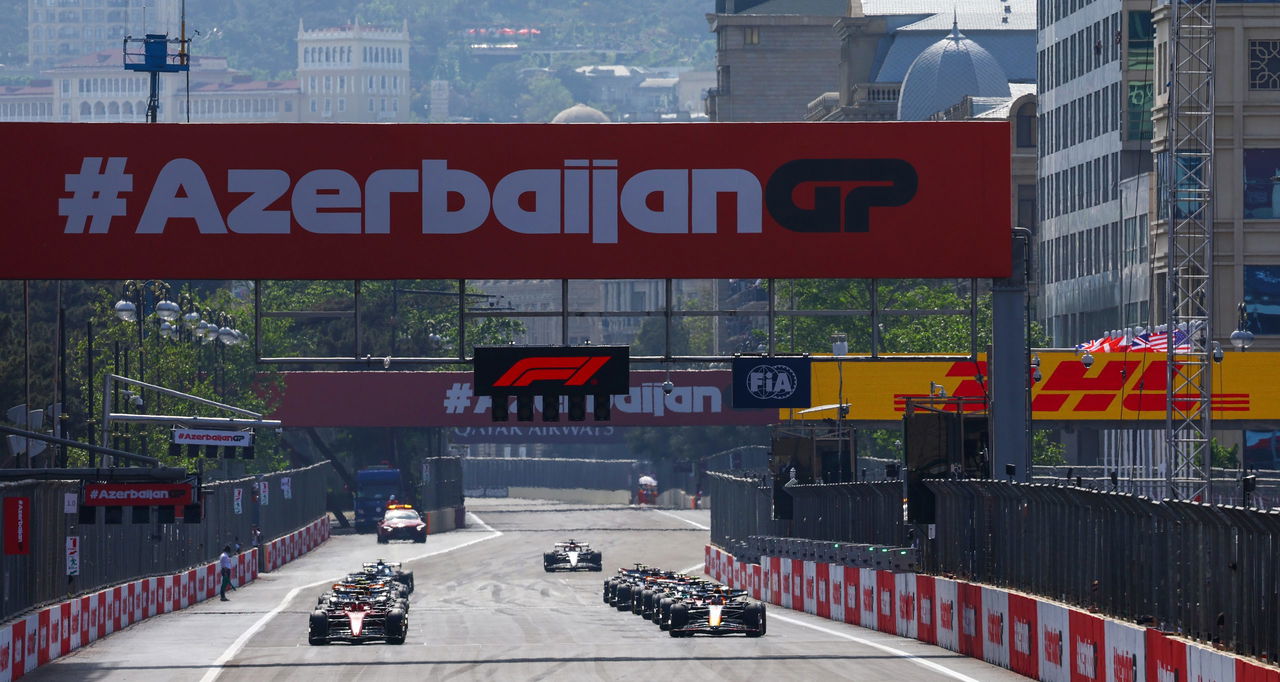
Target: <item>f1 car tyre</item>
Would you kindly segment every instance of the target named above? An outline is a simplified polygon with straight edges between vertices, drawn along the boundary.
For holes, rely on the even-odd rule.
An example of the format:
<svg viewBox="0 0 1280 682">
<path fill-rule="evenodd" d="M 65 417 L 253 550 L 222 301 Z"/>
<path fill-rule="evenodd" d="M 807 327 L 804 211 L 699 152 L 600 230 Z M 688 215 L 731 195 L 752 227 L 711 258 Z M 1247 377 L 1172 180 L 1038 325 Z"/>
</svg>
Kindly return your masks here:
<svg viewBox="0 0 1280 682">
<path fill-rule="evenodd" d="M 407 633 L 407 617 L 404 611 L 400 609 L 393 609 L 386 615 L 386 623 L 387 643 L 394 645 L 402 645 L 405 641 Z"/>
<path fill-rule="evenodd" d="M 618 585 L 616 589 L 614 604 L 619 611 L 623 611 L 630 610 L 632 605 L 632 586 L 628 585 Z"/>
<path fill-rule="evenodd" d="M 673 637 L 683 637 L 693 634 L 676 630 L 688 624 L 689 615 L 687 606 L 683 604 L 676 604 L 671 607 L 669 634 Z"/>
<path fill-rule="evenodd" d="M 641 594 L 641 616 L 647 620 L 652 620 L 654 616 L 654 600 L 655 594 L 652 590 L 646 589 Z"/>
<path fill-rule="evenodd" d="M 603 602 L 609 605 L 614 586 L 613 578 L 608 580 L 604 581 L 603 588 Z"/>
<path fill-rule="evenodd" d="M 424 534 L 414 539 L 415 544 L 416 543 L 425 543 L 427 542 L 427 538 L 425 532 Z"/>
<path fill-rule="evenodd" d="M 389 539 L 383 535 L 379 534 L 377 538 L 377 544 L 389 544 Z"/>
<path fill-rule="evenodd" d="M 761 604 L 750 604 L 744 610 L 743 619 L 746 626 L 751 629 L 746 632 L 746 637 L 759 637 L 765 634 L 766 630 L 766 622 L 765 607 Z"/>
<path fill-rule="evenodd" d="M 311 613 L 310 617 L 308 639 L 309 644 L 314 646 L 325 645 L 329 644 L 328 637 L 328 618 L 326 613 L 320 609 Z"/>
<path fill-rule="evenodd" d="M 670 611 L 674 602 L 669 598 L 664 598 L 660 599 L 653 621 L 658 624 L 660 629 L 664 631 L 669 629 L 669 623 Z"/>
</svg>

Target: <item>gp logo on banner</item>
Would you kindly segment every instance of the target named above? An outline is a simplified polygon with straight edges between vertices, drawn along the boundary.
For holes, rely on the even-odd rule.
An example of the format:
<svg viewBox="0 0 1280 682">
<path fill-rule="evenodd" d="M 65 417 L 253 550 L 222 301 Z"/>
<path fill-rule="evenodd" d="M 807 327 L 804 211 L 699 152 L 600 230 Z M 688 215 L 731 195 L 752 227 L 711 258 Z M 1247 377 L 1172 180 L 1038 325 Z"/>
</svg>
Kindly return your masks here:
<svg viewBox="0 0 1280 682">
<path fill-rule="evenodd" d="M 733 408 L 796 408 L 809 407 L 811 403 L 811 362 L 806 358 L 790 358 L 763 357 L 759 358 L 736 358 L 733 362 Z"/>
<path fill-rule="evenodd" d="M 215 445 L 233 447 L 250 447 L 253 443 L 253 433 L 248 431 L 203 430 L 191 429 L 173 429 L 172 434 L 173 442 L 177 444 L 188 444 Z"/>
<path fill-rule="evenodd" d="M 424 278 L 630 278 L 813 277 L 1005 277 L 1010 274 L 1010 135 L 1007 121 L 832 123 L 748 123 L 719 126 L 562 126 L 539 124 L 360 125 L 220 124 L 147 130 L 126 124 L 104 124 L 85 130 L 24 123 L 4 123 L 7 152 L 32 162 L 0 171 L 0 183 L 24 188 L 7 202 L 0 270 L 12 278 L 122 278 L 130 276 L 307 279 Z M 202 253 L 197 262 L 171 263 L 148 257 L 154 247 Z M 321 142 L 331 153 L 302 153 Z M 515 151 L 499 155 L 484 152 L 495 147 Z"/>
</svg>

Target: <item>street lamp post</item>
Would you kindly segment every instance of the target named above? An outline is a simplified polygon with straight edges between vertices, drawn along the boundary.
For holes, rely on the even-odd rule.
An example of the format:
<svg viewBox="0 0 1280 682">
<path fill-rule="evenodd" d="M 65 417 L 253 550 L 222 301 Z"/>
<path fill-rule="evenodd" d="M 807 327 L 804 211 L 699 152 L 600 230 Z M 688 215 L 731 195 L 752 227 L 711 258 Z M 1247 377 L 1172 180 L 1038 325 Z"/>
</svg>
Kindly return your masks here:
<svg viewBox="0 0 1280 682">
<path fill-rule="evenodd" d="M 1248 324 L 1246 304 L 1242 301 L 1237 305 L 1238 315 L 1237 329 L 1230 334 L 1229 340 L 1236 349 L 1242 352 L 1246 351 L 1249 346 L 1251 346 L 1254 340 L 1254 334 L 1248 328 Z"/>
<path fill-rule="evenodd" d="M 138 359 L 137 378 L 141 381 L 146 381 L 145 370 L 145 321 L 149 315 L 146 309 L 148 292 L 156 299 L 150 314 L 155 316 L 157 327 L 171 323 L 178 318 L 181 312 L 177 304 L 169 299 L 170 287 L 168 283 L 162 280 L 127 280 L 124 285 L 122 298 L 113 306 L 116 316 L 125 323 L 134 322 L 137 326 Z M 147 437 L 143 435 L 139 444 L 144 452 L 147 446 Z M 133 405 L 141 407 L 140 400 Z"/>
<path fill-rule="evenodd" d="M 843 422 L 848 413 L 848 406 L 844 403 L 843 392 L 843 358 L 848 352 L 847 334 L 843 333 L 834 333 L 831 336 L 832 354 L 837 358 L 836 362 L 838 375 L 837 414 L 837 440 L 841 458 L 845 458 L 846 444 Z M 849 447 L 848 451 L 851 457 L 852 477 L 855 482 L 860 480 L 856 448 Z"/>
</svg>

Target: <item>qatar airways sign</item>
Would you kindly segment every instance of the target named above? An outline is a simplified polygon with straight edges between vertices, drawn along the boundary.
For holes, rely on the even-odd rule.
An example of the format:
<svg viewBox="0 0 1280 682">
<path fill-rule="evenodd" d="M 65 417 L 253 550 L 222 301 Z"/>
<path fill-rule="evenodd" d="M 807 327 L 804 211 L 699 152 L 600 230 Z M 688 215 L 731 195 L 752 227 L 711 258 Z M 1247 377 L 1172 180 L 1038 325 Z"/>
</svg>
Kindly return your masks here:
<svg viewBox="0 0 1280 682">
<path fill-rule="evenodd" d="M 1004 122 L 929 122 L 925 123 L 520 125 L 516 124 L 329 125 L 323 124 L 79 125 L 0 123 L 9 163 L 1 167 L 7 186 L 24 188 L 7 196 L 0 271 L 8 278 L 206 277 L 211 278 L 466 278 L 771 277 L 1001 277 L 1009 274 L 1009 134 Z M 156 251 L 197 254 L 197 258 L 154 258 Z"/>
</svg>

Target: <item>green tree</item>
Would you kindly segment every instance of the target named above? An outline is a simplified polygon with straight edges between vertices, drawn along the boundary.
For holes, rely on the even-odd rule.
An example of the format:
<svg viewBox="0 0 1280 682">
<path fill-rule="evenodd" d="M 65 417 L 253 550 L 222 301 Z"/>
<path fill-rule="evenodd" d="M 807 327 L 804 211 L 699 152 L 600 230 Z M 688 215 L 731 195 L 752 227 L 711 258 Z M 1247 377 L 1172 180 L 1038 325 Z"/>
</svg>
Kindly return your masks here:
<svg viewBox="0 0 1280 682">
<path fill-rule="evenodd" d="M 574 101 L 567 88 L 554 76 L 547 74 L 539 74 L 528 79 L 524 92 L 517 98 L 517 107 L 522 120 L 528 122 L 549 122 L 556 114 L 573 105 Z"/>
</svg>

